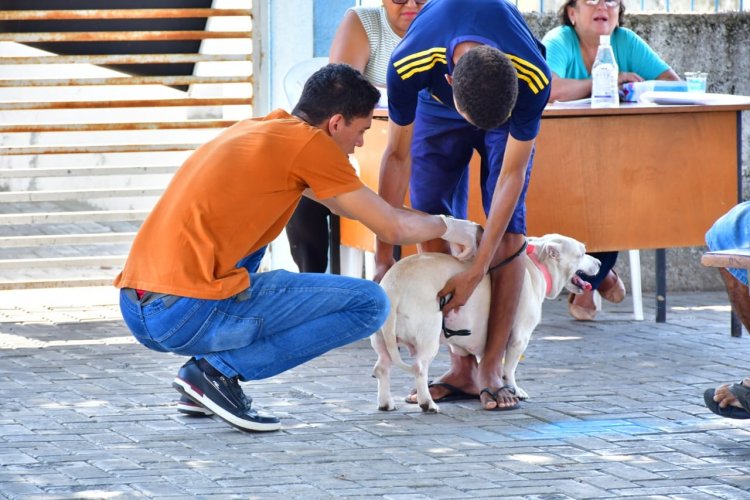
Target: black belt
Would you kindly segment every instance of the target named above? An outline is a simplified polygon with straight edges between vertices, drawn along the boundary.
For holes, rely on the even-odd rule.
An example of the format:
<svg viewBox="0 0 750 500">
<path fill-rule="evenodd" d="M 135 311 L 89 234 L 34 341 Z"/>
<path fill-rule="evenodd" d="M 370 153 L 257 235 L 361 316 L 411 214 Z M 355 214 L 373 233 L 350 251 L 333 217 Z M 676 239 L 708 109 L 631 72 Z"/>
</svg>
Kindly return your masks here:
<svg viewBox="0 0 750 500">
<path fill-rule="evenodd" d="M 139 298 L 136 291 L 131 288 L 122 288 L 128 298 L 134 302 L 138 303 L 142 306 L 145 306 L 158 299 L 162 299 L 164 307 L 167 308 L 171 307 L 181 296 L 167 294 L 147 291 Z M 234 296 L 236 301 L 241 302 L 249 299 L 251 295 L 249 290 L 244 290 Z"/>
<path fill-rule="evenodd" d="M 128 298 L 134 302 L 138 303 L 142 306 L 145 306 L 161 298 L 165 307 L 165 308 L 169 308 L 181 297 L 173 295 L 161 293 L 146 291 L 139 299 L 137 292 L 131 288 L 124 288 L 123 290 Z"/>
</svg>

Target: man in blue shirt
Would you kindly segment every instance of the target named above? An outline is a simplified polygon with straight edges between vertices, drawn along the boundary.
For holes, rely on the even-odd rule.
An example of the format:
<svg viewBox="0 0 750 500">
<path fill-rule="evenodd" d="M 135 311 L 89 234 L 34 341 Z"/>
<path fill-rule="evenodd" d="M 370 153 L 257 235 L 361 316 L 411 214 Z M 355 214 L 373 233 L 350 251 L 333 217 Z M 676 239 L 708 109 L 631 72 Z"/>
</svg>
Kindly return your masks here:
<svg viewBox="0 0 750 500">
<path fill-rule="evenodd" d="M 486 273 L 491 273 L 492 295 L 485 356 L 479 364 L 472 356 L 451 355 L 452 367 L 430 389 L 436 402 L 452 400 L 464 395 L 479 396 L 486 410 L 514 409 L 520 404 L 513 389 L 503 384 L 502 363 L 518 303 L 523 277 L 522 261 L 514 258 L 525 248 L 525 195 L 530 177 L 534 140 L 539 130 L 542 112 L 549 96 L 550 73 L 545 62 L 543 45 L 535 39 L 518 10 L 506 0 L 432 0 L 421 11 L 392 55 L 387 80 L 389 107 L 389 139 L 381 166 L 380 194 L 393 205 L 401 206 L 408 186 L 413 208 L 430 213 L 466 218 L 468 163 L 475 149 L 482 157 L 482 195 L 487 224 L 476 258 L 466 271 L 451 278 L 439 294 L 450 298 L 443 310 L 444 314 L 463 305 Z M 376 281 L 393 265 L 392 247 L 378 240 L 376 250 Z M 420 245 L 422 251 L 448 251 L 439 241 Z"/>
<path fill-rule="evenodd" d="M 732 250 L 739 248 L 750 248 L 750 200 L 737 205 L 717 220 L 706 234 L 706 244 L 710 251 Z M 724 417 L 739 419 L 750 419 L 750 376 L 737 383 L 731 384 L 723 384 L 716 388 L 707 389 L 704 393 L 704 400 L 708 408 L 713 412 Z M 732 308 L 746 329 L 750 331 L 750 293 L 748 287 L 748 270 L 737 268 L 719 268 Z"/>
</svg>

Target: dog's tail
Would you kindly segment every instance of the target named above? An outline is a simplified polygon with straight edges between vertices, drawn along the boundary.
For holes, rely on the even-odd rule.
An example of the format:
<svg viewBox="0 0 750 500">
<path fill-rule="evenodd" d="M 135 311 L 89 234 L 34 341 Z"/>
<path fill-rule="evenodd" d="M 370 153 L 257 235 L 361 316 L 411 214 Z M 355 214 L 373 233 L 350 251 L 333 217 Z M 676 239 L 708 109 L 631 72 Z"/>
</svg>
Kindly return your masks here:
<svg viewBox="0 0 750 500">
<path fill-rule="evenodd" d="M 387 351 L 393 364 L 406 371 L 411 373 L 412 369 L 410 365 L 406 364 L 401 357 L 397 341 L 396 326 L 396 313 L 394 312 L 396 305 L 394 304 L 386 321 L 382 328 L 383 337 Z"/>
</svg>

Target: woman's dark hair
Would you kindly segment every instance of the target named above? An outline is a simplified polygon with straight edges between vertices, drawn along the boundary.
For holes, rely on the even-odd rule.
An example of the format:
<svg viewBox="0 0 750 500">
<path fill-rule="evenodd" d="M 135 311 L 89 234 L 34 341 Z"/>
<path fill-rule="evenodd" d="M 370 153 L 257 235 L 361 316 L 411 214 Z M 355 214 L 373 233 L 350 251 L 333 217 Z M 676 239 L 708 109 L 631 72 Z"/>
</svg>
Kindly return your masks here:
<svg viewBox="0 0 750 500">
<path fill-rule="evenodd" d="M 561 25 L 574 27 L 568 15 L 567 10 L 568 7 L 574 7 L 579 0 L 567 0 L 559 9 L 557 14 Z M 618 26 L 624 26 L 625 22 L 625 6 L 623 0 L 620 0 L 618 16 Z"/>
<path fill-rule="evenodd" d="M 380 97 L 379 91 L 357 70 L 346 64 L 328 64 L 317 71 L 308 79 L 304 85 L 301 96 L 292 113 L 296 115 L 304 114 L 309 123 L 316 125 L 336 114 L 341 114 L 347 123 L 356 118 L 366 117 L 371 114 Z"/>
<path fill-rule="evenodd" d="M 509 58 L 498 49 L 485 45 L 480 45 L 466 52 L 457 62 L 452 75 L 453 94 L 458 107 L 469 119 L 472 124 L 482 129 L 487 130 L 498 127 L 507 121 L 516 102 L 518 91 L 518 75 Z"/>
</svg>

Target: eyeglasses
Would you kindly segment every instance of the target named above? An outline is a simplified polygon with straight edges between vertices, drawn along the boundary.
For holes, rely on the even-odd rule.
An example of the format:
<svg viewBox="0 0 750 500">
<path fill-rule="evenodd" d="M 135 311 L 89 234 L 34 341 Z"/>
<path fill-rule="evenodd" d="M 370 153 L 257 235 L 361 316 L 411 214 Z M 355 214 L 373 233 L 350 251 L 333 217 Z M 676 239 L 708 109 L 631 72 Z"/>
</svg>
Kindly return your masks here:
<svg viewBox="0 0 750 500">
<path fill-rule="evenodd" d="M 397 5 L 403 5 L 407 4 L 409 0 L 392 0 L 393 3 Z M 415 0 L 415 3 L 419 5 L 425 4 L 428 1 L 426 0 Z"/>
<path fill-rule="evenodd" d="M 604 6 L 608 8 L 612 8 L 616 7 L 620 5 L 620 0 L 604 0 L 602 1 L 604 1 Z M 592 6 L 597 6 L 602 0 L 586 0 L 585 1 L 586 4 Z"/>
</svg>

